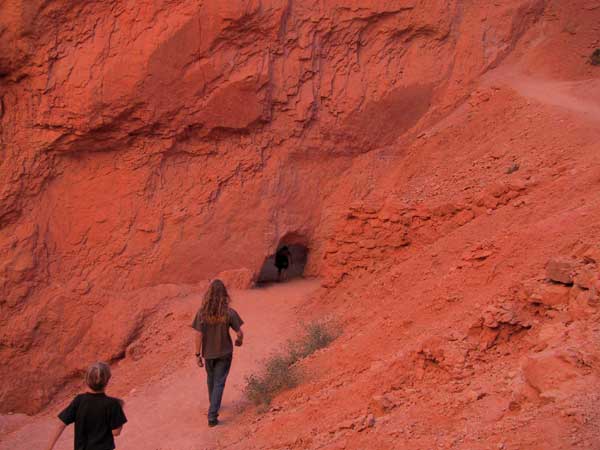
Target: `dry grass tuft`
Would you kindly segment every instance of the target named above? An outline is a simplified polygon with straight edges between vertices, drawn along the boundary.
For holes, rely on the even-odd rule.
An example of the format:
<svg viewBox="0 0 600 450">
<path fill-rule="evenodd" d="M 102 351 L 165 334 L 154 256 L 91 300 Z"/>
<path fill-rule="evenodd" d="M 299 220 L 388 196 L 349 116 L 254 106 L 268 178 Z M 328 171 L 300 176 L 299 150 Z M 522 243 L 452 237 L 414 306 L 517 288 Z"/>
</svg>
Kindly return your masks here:
<svg viewBox="0 0 600 450">
<path fill-rule="evenodd" d="M 303 334 L 298 340 L 290 340 L 282 351 L 272 356 L 265 361 L 264 369 L 258 374 L 254 374 L 247 377 L 244 391 L 247 398 L 256 405 L 268 406 L 277 393 L 292 388 L 299 384 L 301 376 L 295 364 L 300 360 L 320 349 L 326 347 L 339 336 L 339 329 L 331 322 L 316 321 L 305 325 Z"/>
</svg>

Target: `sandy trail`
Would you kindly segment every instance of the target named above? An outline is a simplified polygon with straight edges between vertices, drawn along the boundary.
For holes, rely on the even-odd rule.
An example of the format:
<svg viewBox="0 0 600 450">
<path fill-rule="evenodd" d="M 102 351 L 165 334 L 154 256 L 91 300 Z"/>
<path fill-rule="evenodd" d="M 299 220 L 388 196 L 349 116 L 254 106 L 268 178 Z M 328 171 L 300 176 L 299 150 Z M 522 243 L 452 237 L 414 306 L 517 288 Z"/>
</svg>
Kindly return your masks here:
<svg viewBox="0 0 600 450">
<path fill-rule="evenodd" d="M 190 341 L 190 358 L 183 366 L 160 380 L 140 386 L 124 398 L 129 421 L 122 434 L 117 440 L 117 448 L 132 450 L 193 450 L 218 448 L 220 438 L 228 430 L 228 426 L 238 413 L 242 400 L 242 389 L 245 376 L 257 370 L 262 360 L 279 347 L 296 332 L 301 318 L 296 317 L 293 309 L 318 288 L 320 282 L 313 280 L 297 280 L 287 283 L 253 290 L 233 292 L 234 306 L 244 320 L 245 343 L 243 347 L 236 350 L 223 401 L 220 417 L 222 425 L 210 430 L 206 424 L 206 412 L 208 404 L 204 369 L 196 367 L 192 352 L 192 333 L 187 322 L 182 324 L 181 331 Z M 20 426 L 1 438 L 0 450 L 24 450 L 43 449 L 56 422 L 53 414 L 11 420 L 21 420 Z M 68 427 L 55 448 L 59 450 L 72 450 L 73 427 Z M 190 312 L 198 307 L 198 294 L 181 300 Z M 114 378 L 127 375 L 116 369 Z"/>
<path fill-rule="evenodd" d="M 488 83 L 505 83 L 511 86 L 521 95 L 544 104 L 553 106 L 580 114 L 589 120 L 596 122 L 600 121 L 600 79 L 591 79 L 575 81 L 563 81 L 544 79 L 523 74 L 515 67 L 506 67 L 492 72 L 488 77 Z"/>
</svg>

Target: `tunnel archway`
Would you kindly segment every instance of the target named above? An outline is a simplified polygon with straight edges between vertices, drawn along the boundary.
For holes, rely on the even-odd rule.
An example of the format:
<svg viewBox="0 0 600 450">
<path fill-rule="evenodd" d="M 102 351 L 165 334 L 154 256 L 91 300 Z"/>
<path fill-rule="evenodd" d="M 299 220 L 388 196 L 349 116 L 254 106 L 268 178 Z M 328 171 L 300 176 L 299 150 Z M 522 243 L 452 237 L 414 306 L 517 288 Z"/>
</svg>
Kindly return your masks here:
<svg viewBox="0 0 600 450">
<path fill-rule="evenodd" d="M 275 265 L 275 254 L 286 245 L 291 255 L 291 263 L 287 270 L 287 280 L 295 278 L 299 278 L 303 276 L 308 257 L 308 249 L 303 239 L 294 238 L 294 236 L 288 236 L 281 239 L 276 251 L 265 259 L 258 276 L 257 280 L 257 284 L 262 284 L 276 282 L 278 277 L 278 271 Z"/>
</svg>

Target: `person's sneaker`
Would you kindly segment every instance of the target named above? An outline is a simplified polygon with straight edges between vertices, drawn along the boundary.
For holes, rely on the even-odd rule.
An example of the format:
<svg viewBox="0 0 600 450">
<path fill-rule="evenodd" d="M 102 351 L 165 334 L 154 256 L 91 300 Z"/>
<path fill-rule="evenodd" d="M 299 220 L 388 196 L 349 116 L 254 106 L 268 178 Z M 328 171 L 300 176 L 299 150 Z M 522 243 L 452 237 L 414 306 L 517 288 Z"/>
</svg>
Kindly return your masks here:
<svg viewBox="0 0 600 450">
<path fill-rule="evenodd" d="M 218 425 L 219 422 L 218 419 L 209 419 L 208 421 L 208 425 L 209 427 L 213 427 L 217 425 Z"/>
</svg>

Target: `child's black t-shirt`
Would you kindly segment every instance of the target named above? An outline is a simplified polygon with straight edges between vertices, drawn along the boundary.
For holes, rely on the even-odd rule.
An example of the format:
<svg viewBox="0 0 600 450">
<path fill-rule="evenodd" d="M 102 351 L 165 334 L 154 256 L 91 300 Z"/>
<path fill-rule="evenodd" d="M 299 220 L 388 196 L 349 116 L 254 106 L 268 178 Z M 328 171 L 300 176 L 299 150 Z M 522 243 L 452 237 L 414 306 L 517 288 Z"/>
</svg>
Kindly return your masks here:
<svg viewBox="0 0 600 450">
<path fill-rule="evenodd" d="M 115 445 L 112 430 L 120 428 L 127 420 L 119 400 L 108 396 L 103 393 L 85 393 L 77 395 L 71 403 L 58 416 L 61 421 L 67 425 L 75 422 L 74 445 L 75 450 L 110 450 L 115 449 Z"/>
</svg>

